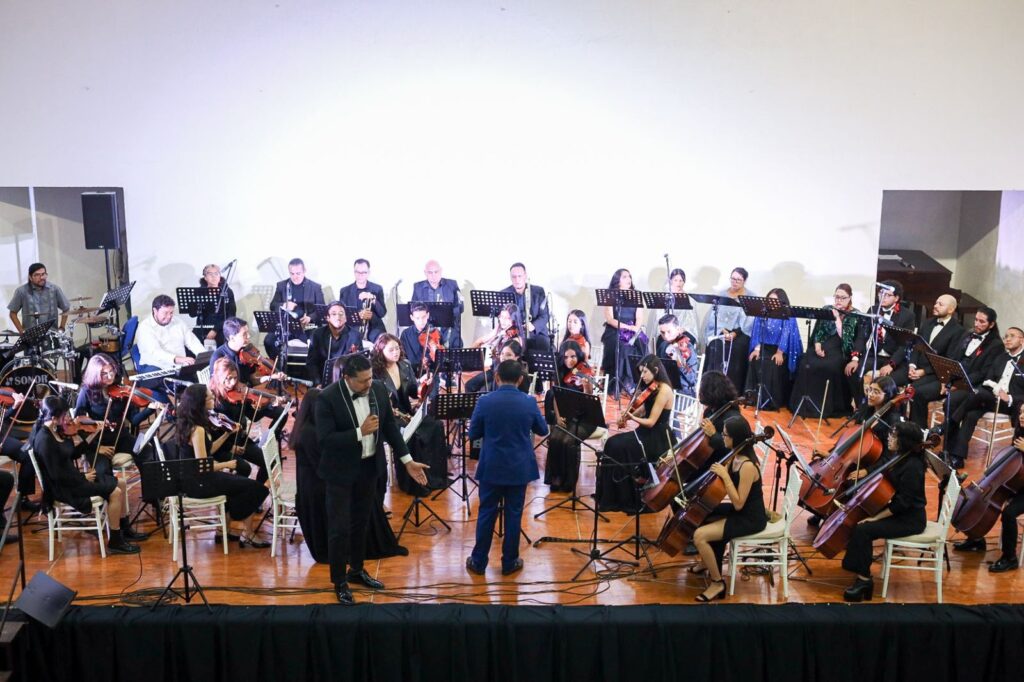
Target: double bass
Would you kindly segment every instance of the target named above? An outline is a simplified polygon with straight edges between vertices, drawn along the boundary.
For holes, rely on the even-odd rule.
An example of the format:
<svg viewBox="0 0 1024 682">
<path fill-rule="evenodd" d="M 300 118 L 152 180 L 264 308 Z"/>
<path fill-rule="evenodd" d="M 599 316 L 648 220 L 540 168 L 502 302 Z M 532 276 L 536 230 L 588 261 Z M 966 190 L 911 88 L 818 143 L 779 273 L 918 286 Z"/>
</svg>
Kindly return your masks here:
<svg viewBox="0 0 1024 682">
<path fill-rule="evenodd" d="M 699 477 L 687 485 L 682 495 L 682 506 L 664 525 L 656 543 L 659 548 L 672 557 L 683 551 L 692 538 L 697 528 L 702 525 L 715 508 L 723 501 L 727 494 L 727 490 L 723 481 L 718 475 L 710 471 L 706 471 Z M 718 462 L 723 465 L 728 465 L 735 455 L 754 443 L 770 440 L 774 435 L 774 429 L 770 426 L 765 426 L 762 432 L 753 435 L 737 445 Z"/>
<path fill-rule="evenodd" d="M 951 520 L 953 527 L 966 535 L 969 540 L 981 539 L 990 531 L 1000 517 L 1004 505 L 1024 488 L 1024 452 L 1011 445 L 1000 452 L 994 462 L 985 472 L 980 482 L 971 482 L 963 488 L 952 515 Z"/>
<path fill-rule="evenodd" d="M 704 466 L 713 453 L 709 439 L 699 425 L 695 430 L 682 439 L 673 449 L 672 453 L 659 460 L 656 469 L 658 483 L 642 491 L 642 500 L 651 510 L 658 511 L 664 509 L 681 490 L 684 483 Z M 707 418 L 713 421 L 731 409 L 745 403 L 744 398 L 740 397 L 724 404 Z"/>
<path fill-rule="evenodd" d="M 832 511 L 835 495 L 846 481 L 850 473 L 866 465 L 871 465 L 878 461 L 884 451 L 884 445 L 870 428 L 893 408 L 913 398 L 913 387 L 908 387 L 879 408 L 860 425 L 850 425 L 842 432 L 828 456 L 814 460 L 809 465 L 809 476 L 802 482 L 799 500 L 800 505 L 826 518 Z"/>
</svg>

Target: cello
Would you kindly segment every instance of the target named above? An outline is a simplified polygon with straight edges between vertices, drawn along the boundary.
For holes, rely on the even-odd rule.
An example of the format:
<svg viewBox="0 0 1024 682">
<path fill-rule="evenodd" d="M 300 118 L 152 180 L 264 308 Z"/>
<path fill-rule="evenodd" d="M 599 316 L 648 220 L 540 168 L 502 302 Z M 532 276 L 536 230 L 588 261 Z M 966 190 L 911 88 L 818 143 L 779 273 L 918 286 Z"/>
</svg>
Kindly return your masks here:
<svg viewBox="0 0 1024 682">
<path fill-rule="evenodd" d="M 981 539 L 989 532 L 999 518 L 1005 504 L 1024 488 L 1024 452 L 1012 445 L 1000 452 L 995 461 L 985 472 L 980 482 L 971 482 L 963 488 L 952 515 L 951 520 L 953 527 L 966 535 L 969 540 Z"/>
<path fill-rule="evenodd" d="M 876 462 L 884 451 L 884 444 L 874 433 L 871 427 L 893 408 L 913 398 L 913 388 L 909 386 L 879 408 L 860 425 L 851 425 L 842 432 L 828 456 L 811 461 L 809 475 L 802 483 L 799 500 L 800 505 L 826 518 L 832 511 L 835 496 L 851 472 Z"/>
<path fill-rule="evenodd" d="M 660 459 L 656 465 L 657 483 L 641 492 L 643 501 L 651 510 L 658 511 L 664 509 L 681 490 L 684 483 L 704 466 L 713 453 L 709 439 L 699 425 L 695 430 L 682 439 L 673 449 L 672 453 Z M 744 397 L 739 397 L 720 407 L 707 418 L 713 421 L 734 407 L 745 404 Z"/>
<path fill-rule="evenodd" d="M 683 551 L 692 538 L 697 528 L 705 522 L 708 517 L 727 495 L 727 490 L 723 481 L 718 475 L 710 471 L 706 471 L 699 477 L 688 484 L 682 494 L 681 507 L 664 525 L 655 544 L 668 555 L 674 556 Z M 737 445 L 718 462 L 725 466 L 740 452 L 752 444 L 769 440 L 774 436 L 774 429 L 770 426 L 765 426 L 762 432 L 753 435 Z"/>
</svg>

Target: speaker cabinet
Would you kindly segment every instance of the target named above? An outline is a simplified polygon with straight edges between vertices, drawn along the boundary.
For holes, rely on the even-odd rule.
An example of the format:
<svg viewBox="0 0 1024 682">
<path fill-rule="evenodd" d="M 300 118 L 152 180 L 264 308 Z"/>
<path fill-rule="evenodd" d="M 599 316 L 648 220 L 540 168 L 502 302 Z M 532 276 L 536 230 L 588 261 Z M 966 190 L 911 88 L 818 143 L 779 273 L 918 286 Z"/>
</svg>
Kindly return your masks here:
<svg viewBox="0 0 1024 682">
<path fill-rule="evenodd" d="M 120 235 L 117 200 L 117 195 L 113 192 L 91 192 L 81 194 L 85 243 L 86 249 L 120 249 Z"/>
</svg>

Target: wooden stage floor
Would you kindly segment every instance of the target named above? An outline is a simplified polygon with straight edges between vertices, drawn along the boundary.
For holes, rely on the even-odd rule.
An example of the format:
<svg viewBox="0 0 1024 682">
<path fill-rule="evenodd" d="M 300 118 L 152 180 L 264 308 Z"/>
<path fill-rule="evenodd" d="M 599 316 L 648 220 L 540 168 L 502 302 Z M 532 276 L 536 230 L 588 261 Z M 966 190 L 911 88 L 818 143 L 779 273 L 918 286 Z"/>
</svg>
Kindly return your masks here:
<svg viewBox="0 0 1024 682">
<path fill-rule="evenodd" d="M 639 568 L 599 564 L 584 571 L 579 582 L 571 580 L 587 560 L 570 550 L 571 546 L 586 550 L 593 522 L 589 511 L 556 510 L 535 521 L 533 515 L 566 496 L 553 494 L 539 480 L 528 487 L 524 531 L 534 542 L 545 536 L 582 539 L 576 544 L 548 542 L 521 548 L 526 569 L 512 578 L 501 578 L 498 539 L 492 549 L 490 566 L 485 578 L 467 574 L 463 564 L 474 543 L 477 496 L 472 494 L 469 507 L 450 491 L 428 504 L 452 526 L 450 534 L 437 522 L 407 529 L 401 541 L 410 555 L 369 562 L 366 568 L 388 586 L 384 592 L 355 591 L 358 602 L 624 605 L 658 603 L 688 604 L 705 587 L 702 579 L 687 572 L 691 557 L 672 558 L 651 549 L 652 572 L 643 561 Z M 278 556 L 271 559 L 270 550 L 239 549 L 235 542 L 226 557 L 208 532 L 189 538 L 189 558 L 211 602 L 230 604 L 301 604 L 334 602 L 327 565 L 315 564 L 298 535 L 292 543 L 280 542 Z M 171 547 L 158 533 L 143 544 L 141 555 L 100 557 L 95 537 L 76 532 L 66 536 L 53 562 L 48 562 L 45 526 L 37 515 L 25 538 L 28 577 L 41 570 L 78 592 L 77 604 L 145 603 L 170 580 L 178 565 L 171 560 Z M 1018 602 L 1024 588 L 1024 571 L 991 575 L 986 565 L 998 557 L 998 524 L 990 534 L 988 554 L 950 552 L 951 569 L 943 578 L 944 602 L 972 604 Z M 811 546 L 814 533 L 804 511 L 793 521 L 793 538 L 809 569 L 792 562 L 789 601 L 807 603 L 840 601 L 842 589 L 852 580 L 838 562 L 816 555 Z M 896 571 L 890 585 L 888 602 L 935 602 L 935 586 L 929 572 Z M 737 576 L 736 595 L 727 601 L 756 604 L 783 603 L 779 585 L 771 586 L 766 575 Z M 600 538 L 623 539 L 633 534 L 633 517 L 613 512 L 599 526 Z M 396 532 L 412 499 L 394 488 L 385 500 Z M 805 454 L 814 442 L 815 420 L 799 421 L 788 431 Z M 579 494 L 589 496 L 594 486 L 593 455 L 585 451 Z M 647 538 L 656 538 L 668 512 L 641 516 L 641 530 Z M 10 580 L 17 563 L 17 546 L 7 546 L 0 557 L 0 577 Z M 967 470 L 973 479 L 981 473 L 984 445 L 974 442 Z M 937 509 L 937 480 L 927 478 L 930 519 Z M 762 424 L 787 423 L 790 413 L 762 413 Z M 765 495 L 770 504 L 775 466 L 771 461 L 765 471 Z M 839 424 L 834 420 L 820 430 L 825 437 Z M 294 457 L 290 455 L 285 466 L 293 476 Z M 626 551 L 616 550 L 612 557 L 630 559 Z M 875 603 L 881 603 L 880 584 L 876 588 Z M 459 460 L 452 459 L 450 469 L 455 473 Z M 544 448 L 537 453 L 543 470 Z"/>
</svg>

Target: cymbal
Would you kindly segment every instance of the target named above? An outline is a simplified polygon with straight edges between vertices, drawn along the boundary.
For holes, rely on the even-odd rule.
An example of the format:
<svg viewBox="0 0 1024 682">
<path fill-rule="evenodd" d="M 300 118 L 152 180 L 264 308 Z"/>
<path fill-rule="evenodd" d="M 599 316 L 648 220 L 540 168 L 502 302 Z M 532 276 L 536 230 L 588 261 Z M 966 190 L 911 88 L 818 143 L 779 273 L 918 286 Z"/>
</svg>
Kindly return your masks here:
<svg viewBox="0 0 1024 682">
<path fill-rule="evenodd" d="M 99 324 L 108 322 L 109 318 L 107 316 L 97 315 L 95 316 L 85 316 L 76 318 L 74 321 L 77 324 Z"/>
<path fill-rule="evenodd" d="M 80 296 L 73 298 L 69 299 L 70 302 L 80 302 L 90 300 L 94 297 L 86 296 Z"/>
<path fill-rule="evenodd" d="M 10 330 L 2 330 L 4 331 L 0 331 L 0 336 L 21 336 L 21 333 L 16 331 Z"/>
<path fill-rule="evenodd" d="M 68 311 L 68 314 L 78 316 L 96 312 L 100 309 L 97 307 L 78 307 Z"/>
</svg>

